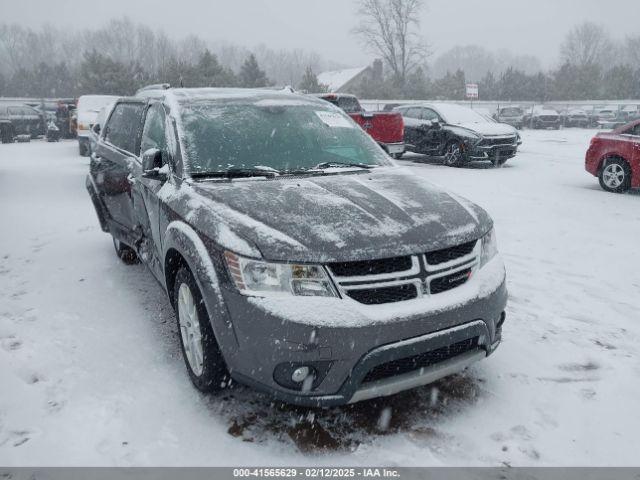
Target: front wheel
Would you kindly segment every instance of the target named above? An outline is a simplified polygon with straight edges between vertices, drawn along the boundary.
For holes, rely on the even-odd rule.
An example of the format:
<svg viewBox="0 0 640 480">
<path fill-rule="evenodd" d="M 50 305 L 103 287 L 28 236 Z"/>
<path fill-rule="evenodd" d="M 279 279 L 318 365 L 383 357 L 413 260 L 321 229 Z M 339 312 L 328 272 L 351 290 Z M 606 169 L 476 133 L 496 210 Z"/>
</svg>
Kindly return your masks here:
<svg viewBox="0 0 640 480">
<path fill-rule="evenodd" d="M 391 154 L 391 156 L 392 158 L 397 160 L 401 159 L 404 153 L 405 152 L 401 152 L 399 153 L 395 153 Z"/>
<path fill-rule="evenodd" d="M 500 167 L 504 165 L 507 161 L 509 159 L 505 158 L 494 158 L 492 161 L 493 166 L 496 167 Z"/>
<path fill-rule="evenodd" d="M 190 377 L 195 387 L 202 392 L 210 392 L 222 390 L 228 383 L 229 377 L 227 368 L 214 335 L 206 308 L 199 288 L 189 269 L 183 266 L 177 273 L 173 288 L 173 292 L 183 356 Z"/>
<path fill-rule="evenodd" d="M 462 146 L 458 141 L 449 142 L 445 148 L 444 159 L 444 165 L 455 167 L 460 166 L 463 161 L 463 155 Z"/>
<path fill-rule="evenodd" d="M 604 160 L 604 164 L 599 173 L 599 182 L 602 188 L 606 191 L 614 193 L 623 193 L 629 190 L 631 186 L 631 171 L 629 166 L 626 161 L 621 158 L 613 158 Z"/>
</svg>

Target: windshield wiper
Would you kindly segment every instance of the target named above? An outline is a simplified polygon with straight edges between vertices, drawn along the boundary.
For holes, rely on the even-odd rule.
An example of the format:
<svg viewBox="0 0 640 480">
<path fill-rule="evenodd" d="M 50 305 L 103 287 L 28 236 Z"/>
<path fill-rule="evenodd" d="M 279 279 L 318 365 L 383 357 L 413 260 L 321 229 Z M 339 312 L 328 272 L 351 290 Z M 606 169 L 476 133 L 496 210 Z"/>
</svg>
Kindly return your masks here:
<svg viewBox="0 0 640 480">
<path fill-rule="evenodd" d="M 238 178 L 261 177 L 266 177 L 271 178 L 280 174 L 280 172 L 274 169 L 242 167 L 233 167 L 219 171 L 191 172 L 191 178 Z"/>
<path fill-rule="evenodd" d="M 371 169 L 376 167 L 378 165 L 372 165 L 363 163 L 349 162 L 331 161 L 323 162 L 316 165 L 313 169 L 337 168 L 354 168 Z"/>
</svg>

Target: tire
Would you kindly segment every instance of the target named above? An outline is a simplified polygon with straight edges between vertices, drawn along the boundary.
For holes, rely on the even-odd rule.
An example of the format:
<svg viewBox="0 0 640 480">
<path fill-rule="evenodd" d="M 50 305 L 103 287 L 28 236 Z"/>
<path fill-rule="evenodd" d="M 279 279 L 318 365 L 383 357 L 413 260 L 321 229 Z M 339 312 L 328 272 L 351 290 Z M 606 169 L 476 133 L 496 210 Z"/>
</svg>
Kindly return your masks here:
<svg viewBox="0 0 640 480">
<path fill-rule="evenodd" d="M 79 144 L 79 154 L 80 156 L 85 157 L 89 155 L 87 143 L 85 142 L 80 141 Z"/>
<path fill-rule="evenodd" d="M 497 158 L 492 160 L 492 163 L 495 168 L 503 166 L 507 161 L 509 159 L 505 158 L 501 158 L 497 159 Z"/>
<path fill-rule="evenodd" d="M 202 392 L 213 392 L 222 390 L 228 385 L 230 378 L 228 371 L 212 329 L 210 319 L 199 288 L 192 274 L 188 268 L 182 266 L 177 273 L 173 287 L 173 296 L 182 353 L 190 378 L 195 387 Z"/>
<path fill-rule="evenodd" d="M 401 159 L 404 153 L 405 152 L 400 152 L 402 153 L 397 153 L 391 154 L 391 156 L 392 158 L 397 160 Z"/>
<path fill-rule="evenodd" d="M 629 190 L 631 186 L 631 170 L 628 164 L 624 159 L 617 157 L 605 159 L 598 175 L 600 186 L 606 191 L 614 193 L 623 193 Z"/>
<path fill-rule="evenodd" d="M 461 143 L 457 141 L 450 141 L 445 147 L 443 164 L 447 166 L 453 167 L 457 167 L 462 165 L 464 159 L 464 155 L 461 147 Z"/>
<path fill-rule="evenodd" d="M 113 242 L 116 253 L 120 260 L 127 265 L 133 265 L 139 263 L 138 257 L 134 249 L 125 244 L 113 237 Z"/>
</svg>

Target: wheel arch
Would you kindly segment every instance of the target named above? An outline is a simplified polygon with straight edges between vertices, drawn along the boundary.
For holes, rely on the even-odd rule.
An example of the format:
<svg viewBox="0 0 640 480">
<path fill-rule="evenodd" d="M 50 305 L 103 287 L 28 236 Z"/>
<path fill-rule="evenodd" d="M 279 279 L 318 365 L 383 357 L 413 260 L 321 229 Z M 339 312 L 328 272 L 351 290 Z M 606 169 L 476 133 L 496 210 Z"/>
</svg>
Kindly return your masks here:
<svg viewBox="0 0 640 480">
<path fill-rule="evenodd" d="M 201 292 L 216 337 L 225 357 L 230 347 L 237 348 L 238 343 L 235 331 L 222 292 L 218 274 L 212 260 L 211 255 L 200 235 L 190 226 L 182 221 L 173 221 L 167 227 L 164 242 L 164 250 L 163 259 L 165 289 L 173 306 L 175 306 L 175 300 L 173 290 L 173 283 L 181 266 L 188 268 L 191 272 Z"/>
<path fill-rule="evenodd" d="M 614 159 L 619 159 L 623 161 L 629 168 L 632 172 L 631 164 L 623 155 L 615 151 L 611 151 L 606 153 L 602 155 L 599 161 L 597 169 L 598 175 L 599 175 L 604 167 L 607 160 Z"/>
</svg>

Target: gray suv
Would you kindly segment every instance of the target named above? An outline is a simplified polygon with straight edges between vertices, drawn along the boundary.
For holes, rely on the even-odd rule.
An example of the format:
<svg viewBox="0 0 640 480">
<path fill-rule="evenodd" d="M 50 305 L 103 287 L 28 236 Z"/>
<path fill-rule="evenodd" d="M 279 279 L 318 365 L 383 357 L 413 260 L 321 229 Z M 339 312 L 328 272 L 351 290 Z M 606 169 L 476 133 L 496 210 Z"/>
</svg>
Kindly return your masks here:
<svg viewBox="0 0 640 480">
<path fill-rule="evenodd" d="M 87 187 L 103 230 L 112 234 L 117 255 L 125 262 L 143 261 L 162 286 L 175 309 L 186 366 L 194 385 L 202 391 L 214 391 L 226 386 L 231 378 L 287 402 L 311 406 L 337 405 L 395 393 L 426 384 L 460 370 L 494 352 L 500 341 L 507 295 L 504 266 L 498 254 L 491 218 L 480 207 L 438 188 L 395 165 L 376 143 L 338 108 L 319 99 L 274 91 L 214 89 L 168 89 L 155 99 L 130 98 L 117 101 L 101 131 L 87 178 Z"/>
</svg>

